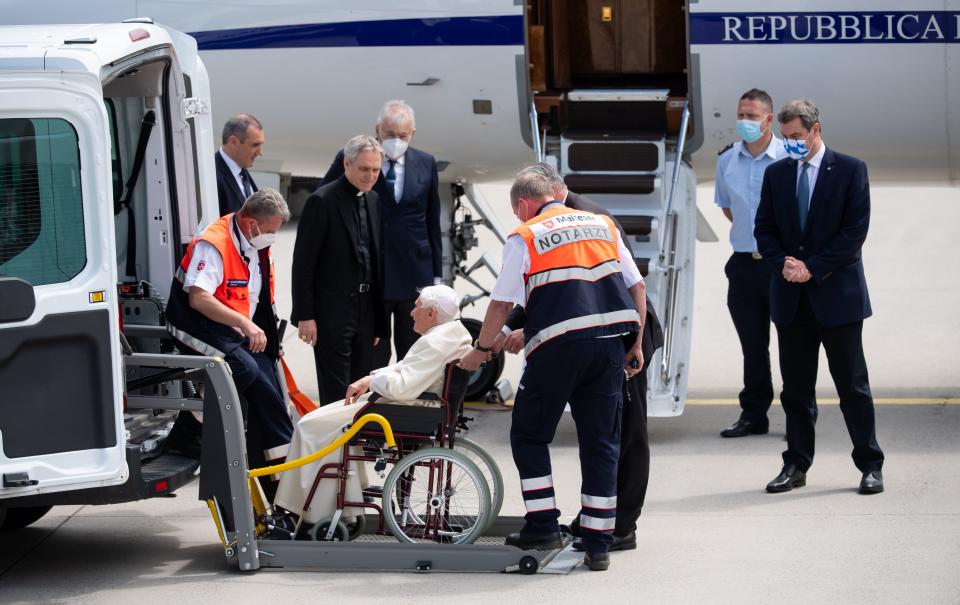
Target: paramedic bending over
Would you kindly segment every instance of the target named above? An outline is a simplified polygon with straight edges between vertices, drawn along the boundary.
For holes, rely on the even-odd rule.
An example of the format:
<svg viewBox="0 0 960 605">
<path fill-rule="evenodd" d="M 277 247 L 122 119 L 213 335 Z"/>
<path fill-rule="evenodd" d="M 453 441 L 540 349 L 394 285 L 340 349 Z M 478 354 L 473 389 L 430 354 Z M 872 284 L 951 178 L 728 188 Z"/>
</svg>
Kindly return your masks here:
<svg viewBox="0 0 960 605">
<path fill-rule="evenodd" d="M 345 399 L 319 408 L 303 417 L 298 423 L 291 443 L 289 456 L 291 460 L 308 455 L 323 448 L 340 436 L 351 423 L 360 406 L 368 400 L 367 390 L 377 393 L 387 402 L 426 406 L 439 405 L 436 401 L 418 401 L 416 397 L 425 392 L 439 393 L 443 386 L 444 370 L 447 364 L 461 357 L 471 350 L 471 335 L 459 320 L 459 296 L 449 287 L 442 284 L 423 288 L 411 313 L 414 331 L 420 336 L 401 361 L 374 371 L 369 375 L 349 385 Z M 324 465 L 341 462 L 343 447 L 327 456 L 306 466 L 281 473 L 275 504 L 295 514 L 303 514 L 305 523 L 314 523 L 335 513 L 338 480 L 321 479 L 308 511 L 302 510 L 317 473 Z M 367 485 L 364 464 L 353 468 L 347 483 L 346 500 L 361 502 L 363 488 Z M 364 512 L 361 508 L 346 508 L 342 519 L 349 523 Z"/>
<path fill-rule="evenodd" d="M 250 467 L 281 461 L 286 455 L 292 432 L 292 426 L 276 373 L 279 348 L 274 300 L 274 276 L 270 248 L 281 225 L 289 219 L 290 214 L 284 198 L 274 189 L 265 188 L 250 195 L 236 214 L 228 214 L 213 222 L 191 241 L 174 278 L 166 315 L 173 336 L 200 354 L 223 357 L 229 365 L 238 393 L 246 399 L 247 447 Z"/>
</svg>

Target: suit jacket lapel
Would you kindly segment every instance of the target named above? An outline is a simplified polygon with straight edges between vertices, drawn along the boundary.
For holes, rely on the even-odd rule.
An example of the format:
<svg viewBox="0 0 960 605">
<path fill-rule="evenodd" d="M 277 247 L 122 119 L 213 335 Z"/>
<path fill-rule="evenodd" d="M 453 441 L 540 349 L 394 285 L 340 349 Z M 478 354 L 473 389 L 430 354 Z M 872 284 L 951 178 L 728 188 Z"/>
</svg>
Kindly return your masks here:
<svg viewBox="0 0 960 605">
<path fill-rule="evenodd" d="M 354 195 L 351 192 L 349 188 L 345 188 L 337 197 L 337 207 L 351 240 L 353 250 L 357 250 L 358 246 L 358 236 L 354 213 L 354 206 L 357 202 Z"/>
<path fill-rule="evenodd" d="M 835 157 L 833 152 L 828 148 L 824 154 L 811 195 L 810 205 L 805 230 L 809 227 L 818 208 L 822 204 L 826 189 L 829 187 L 830 176 Z"/>
<path fill-rule="evenodd" d="M 371 253 L 375 258 L 379 258 L 380 242 L 380 231 L 379 202 L 373 203 L 368 195 L 367 200 L 367 205 L 369 221 L 369 228 L 372 236 L 373 246 Z"/>
<path fill-rule="evenodd" d="M 408 149 L 405 154 L 404 177 L 404 181 L 400 200 L 396 201 L 401 202 L 408 198 L 408 192 L 410 189 L 412 180 L 415 178 L 416 170 L 416 161 L 413 149 Z"/>
<path fill-rule="evenodd" d="M 241 205 L 246 198 L 239 186 L 236 178 L 231 171 L 229 167 L 220 155 L 219 149 L 215 154 L 216 156 L 218 169 L 222 170 L 222 172 L 231 190 L 239 201 Z"/>
</svg>

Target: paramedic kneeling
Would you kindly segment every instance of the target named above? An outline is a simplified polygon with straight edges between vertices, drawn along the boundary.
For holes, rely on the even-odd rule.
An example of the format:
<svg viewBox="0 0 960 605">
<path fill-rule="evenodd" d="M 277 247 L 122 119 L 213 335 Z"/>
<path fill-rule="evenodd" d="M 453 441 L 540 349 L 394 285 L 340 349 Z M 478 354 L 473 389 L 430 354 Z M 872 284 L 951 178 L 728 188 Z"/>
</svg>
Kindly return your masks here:
<svg viewBox="0 0 960 605">
<path fill-rule="evenodd" d="M 238 393 L 245 399 L 245 417 L 247 421 L 247 450 L 251 467 L 264 463 L 274 463 L 285 458 L 292 435 L 292 425 L 276 372 L 279 344 L 274 306 L 274 275 L 270 247 L 280 226 L 291 217 L 286 202 L 276 190 L 265 188 L 251 194 L 236 214 L 227 214 L 209 225 L 191 241 L 174 278 L 166 313 L 170 331 L 176 339 L 203 355 L 222 357 L 230 367 Z"/>
<path fill-rule="evenodd" d="M 460 361 L 470 371 L 487 359 L 514 304 L 522 304 L 526 309 L 525 344 L 526 366 L 520 381 L 512 415 L 511 444 L 527 512 L 521 532 L 507 536 L 506 543 L 524 549 L 553 549 L 561 546 L 549 447 L 568 401 L 577 427 L 581 466 L 581 504 L 579 520 L 586 565 L 592 570 L 606 570 L 609 564 L 608 551 L 616 521 L 617 479 L 624 370 L 632 377 L 644 363 L 638 337 L 624 358 L 623 335 L 638 333 L 646 305 L 642 279 L 611 218 L 571 209 L 554 199 L 551 184 L 543 175 L 526 172 L 517 177 L 510 191 L 513 211 L 523 224 L 512 233 L 504 246 L 503 264 L 474 350 Z"/>
</svg>

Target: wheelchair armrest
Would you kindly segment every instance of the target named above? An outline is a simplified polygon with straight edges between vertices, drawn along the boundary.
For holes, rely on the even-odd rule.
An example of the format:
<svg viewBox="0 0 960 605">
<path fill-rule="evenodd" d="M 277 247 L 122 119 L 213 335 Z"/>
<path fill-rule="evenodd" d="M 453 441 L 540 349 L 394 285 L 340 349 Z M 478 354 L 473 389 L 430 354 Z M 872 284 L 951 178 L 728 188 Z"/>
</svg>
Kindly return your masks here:
<svg viewBox="0 0 960 605">
<path fill-rule="evenodd" d="M 429 392 L 424 392 L 419 395 L 415 400 L 437 401 L 441 401 L 441 398 L 438 394 Z M 367 401 L 369 403 L 374 403 L 382 398 L 381 394 L 374 392 L 372 392 Z"/>
</svg>

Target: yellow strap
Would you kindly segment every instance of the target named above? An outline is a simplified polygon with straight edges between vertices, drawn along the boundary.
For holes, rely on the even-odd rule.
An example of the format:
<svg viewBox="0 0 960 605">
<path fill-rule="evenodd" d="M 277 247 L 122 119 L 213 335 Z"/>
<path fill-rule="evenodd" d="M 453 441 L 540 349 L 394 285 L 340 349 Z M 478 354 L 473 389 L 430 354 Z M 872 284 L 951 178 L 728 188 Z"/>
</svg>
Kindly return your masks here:
<svg viewBox="0 0 960 605">
<path fill-rule="evenodd" d="M 384 434 L 387 446 L 392 448 L 396 445 L 392 429 L 389 423 L 382 415 L 370 413 L 362 416 L 350 429 L 324 448 L 306 456 L 277 465 L 249 470 L 249 477 L 259 477 L 283 472 L 304 466 L 323 458 L 342 446 L 367 424 L 373 422 L 379 424 Z"/>
</svg>

